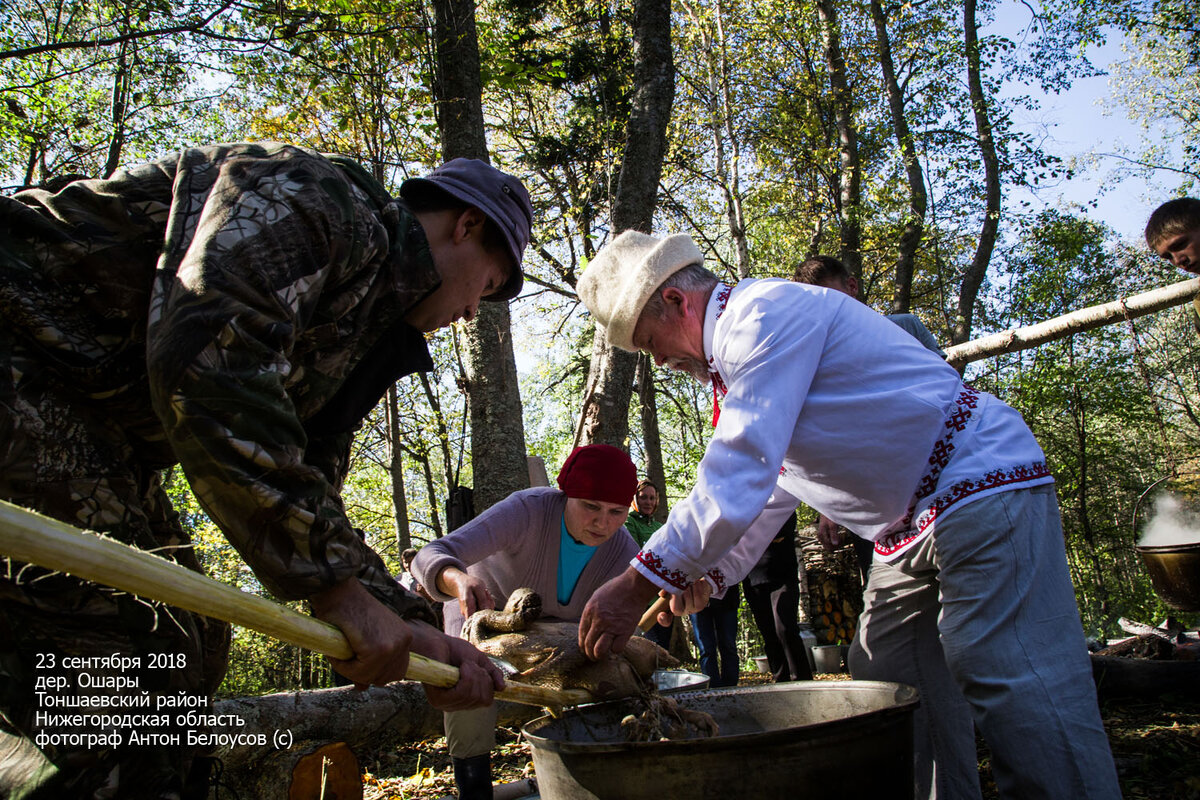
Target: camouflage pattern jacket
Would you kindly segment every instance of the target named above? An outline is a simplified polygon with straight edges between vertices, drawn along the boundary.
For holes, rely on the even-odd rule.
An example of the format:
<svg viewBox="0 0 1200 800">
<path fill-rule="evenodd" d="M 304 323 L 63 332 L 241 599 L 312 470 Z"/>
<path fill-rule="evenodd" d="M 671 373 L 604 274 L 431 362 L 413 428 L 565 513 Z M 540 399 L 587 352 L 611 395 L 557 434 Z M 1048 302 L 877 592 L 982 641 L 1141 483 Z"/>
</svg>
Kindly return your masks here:
<svg viewBox="0 0 1200 800">
<path fill-rule="evenodd" d="M 202 505 L 272 593 L 284 599 L 302 599 L 353 575 L 403 615 L 434 619 L 425 601 L 404 591 L 347 521 L 340 496 L 353 432 L 389 385 L 401 375 L 433 368 L 423 335 L 403 322 L 404 313 L 440 285 L 423 231 L 413 215 L 355 163 L 289 145 L 262 143 L 199 147 L 116 173 L 110 179 L 75 181 L 56 193 L 33 189 L 0 200 L 0 320 L 30 345 L 63 391 L 121 421 L 141 461 L 149 469 L 180 464 Z"/>
</svg>

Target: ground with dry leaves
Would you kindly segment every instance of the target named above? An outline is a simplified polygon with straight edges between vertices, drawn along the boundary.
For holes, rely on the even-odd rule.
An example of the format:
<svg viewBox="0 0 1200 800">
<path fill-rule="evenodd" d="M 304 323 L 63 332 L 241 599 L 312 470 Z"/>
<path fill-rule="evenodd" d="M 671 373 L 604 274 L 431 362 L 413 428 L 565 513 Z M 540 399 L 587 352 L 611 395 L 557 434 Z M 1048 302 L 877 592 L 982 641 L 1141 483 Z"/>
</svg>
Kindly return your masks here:
<svg viewBox="0 0 1200 800">
<path fill-rule="evenodd" d="M 1121 780 L 1125 800 L 1200 800 L 1200 699 L 1166 698 L 1152 702 L 1143 699 L 1111 700 L 1102 704 L 1102 712 Z M 368 754 L 361 761 L 365 771 L 364 792 L 366 800 L 434 800 L 454 796 L 453 777 L 444 739 L 433 739 L 396 749 Z M 493 778 L 498 784 L 515 781 L 533 775 L 530 751 L 516 730 L 502 728 L 499 732 L 499 745 L 493 755 Z M 980 741 L 980 771 L 986 799 L 998 797 L 990 772 L 990 756 L 985 745 Z M 767 677 L 759 673 L 743 674 L 743 684 L 763 683 Z M 821 675 L 825 679 L 848 679 L 849 675 Z"/>
</svg>

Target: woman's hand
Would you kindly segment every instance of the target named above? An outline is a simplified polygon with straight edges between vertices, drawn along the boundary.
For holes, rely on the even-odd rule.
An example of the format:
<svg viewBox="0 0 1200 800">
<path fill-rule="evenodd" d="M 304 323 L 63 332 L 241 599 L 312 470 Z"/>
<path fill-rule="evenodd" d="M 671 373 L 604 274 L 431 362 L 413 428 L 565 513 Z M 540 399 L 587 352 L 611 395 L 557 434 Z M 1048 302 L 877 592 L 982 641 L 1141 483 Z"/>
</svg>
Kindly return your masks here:
<svg viewBox="0 0 1200 800">
<path fill-rule="evenodd" d="M 465 571 L 453 566 L 448 566 L 439 573 L 437 579 L 439 588 L 446 594 L 454 596 L 458 599 L 462 615 L 465 619 L 478 610 L 484 609 L 489 610 L 495 608 L 495 602 L 483 580 Z"/>
</svg>

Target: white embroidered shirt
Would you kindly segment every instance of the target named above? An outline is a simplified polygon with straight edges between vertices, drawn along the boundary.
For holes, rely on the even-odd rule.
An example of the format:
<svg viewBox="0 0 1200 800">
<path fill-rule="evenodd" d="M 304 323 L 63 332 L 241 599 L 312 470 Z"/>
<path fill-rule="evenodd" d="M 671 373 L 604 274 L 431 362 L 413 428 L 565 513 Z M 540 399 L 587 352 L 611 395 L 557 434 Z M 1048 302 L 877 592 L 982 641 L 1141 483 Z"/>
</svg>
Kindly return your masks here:
<svg viewBox="0 0 1200 800">
<path fill-rule="evenodd" d="M 651 537 L 632 564 L 659 587 L 677 591 L 706 575 L 719 593 L 745 576 L 788 515 L 802 502 L 876 544 L 877 558 L 893 558 L 932 530 L 934 522 L 965 504 L 993 493 L 1053 482 L 1041 450 L 1019 414 L 991 395 L 965 387 L 954 369 L 891 321 L 843 293 L 783 280 L 744 280 L 735 287 L 717 286 L 706 309 L 704 347 L 718 395 L 724 394 L 718 421 L 690 494 L 672 508 L 667 523 Z"/>
</svg>

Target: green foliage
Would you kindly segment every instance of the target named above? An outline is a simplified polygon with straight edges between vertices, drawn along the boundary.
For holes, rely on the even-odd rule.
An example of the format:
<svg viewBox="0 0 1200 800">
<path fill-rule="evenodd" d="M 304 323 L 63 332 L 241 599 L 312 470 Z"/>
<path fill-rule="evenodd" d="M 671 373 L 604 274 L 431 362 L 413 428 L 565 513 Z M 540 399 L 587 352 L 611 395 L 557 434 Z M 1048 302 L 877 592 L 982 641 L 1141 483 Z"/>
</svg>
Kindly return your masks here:
<svg viewBox="0 0 1200 800">
<path fill-rule="evenodd" d="M 206 57 L 193 38 L 149 32 L 200 20 L 219 7 L 210 0 L 112 2 L 108 0 L 53 0 L 47 4 L 33 0 L 13 0 L 0 6 L 0 54 L 0 107 L 0 162 L 5 165 L 3 181 L 11 185 L 29 185 L 67 174 L 107 175 L 118 165 L 163 152 L 203 136 L 201 123 L 210 121 L 216 80 L 202 86 L 191 74 L 204 66 Z M 59 47 L 18 57 L 13 55 L 46 46 Z"/>
<path fill-rule="evenodd" d="M 431 87 L 430 41 L 423 8 L 418 2 L 398 3 L 379 0 L 319 0 L 280 10 L 271 4 L 238 17 L 238 35 L 270 42 L 264 49 L 223 51 L 220 62 L 236 79 L 226 98 L 225 109 L 251 138 L 290 141 L 323 150 L 359 157 L 380 181 L 396 183 L 404 177 L 411 161 L 430 163 L 437 161 L 437 122 Z"/>
<path fill-rule="evenodd" d="M 317 688 L 331 685 L 332 673 L 324 657 L 282 643 L 251 630 L 234 627 L 227 673 L 217 695 L 224 697 L 256 695 L 291 689 Z M 213 579 L 244 591 L 272 598 L 261 586 L 242 558 L 228 542 L 199 505 L 179 470 L 167 473 L 164 486 L 183 527 L 190 535 L 198 558 L 206 574 Z M 302 603 L 285 603 L 294 609 L 302 610 Z"/>
<path fill-rule="evenodd" d="M 1193 190 L 1200 178 L 1200 32 L 1200 7 L 1187 0 L 1164 0 L 1155 3 L 1144 0 L 1045 0 L 1041 21 L 1045 30 L 1039 54 L 1056 50 L 1073 54 L 1069 76 L 1100 72 L 1089 60 L 1090 48 L 1121 39 L 1128 58 L 1116 63 L 1112 71 L 1113 101 L 1109 108 L 1122 107 L 1129 117 L 1139 122 L 1146 134 L 1139 146 L 1126 145 L 1119 153 L 1132 169 L 1145 173 L 1158 168 L 1178 175 L 1181 191 Z M 1067 80 L 1060 78 L 1054 86 L 1064 88 Z"/>
<path fill-rule="evenodd" d="M 421 3 L 353 0 L 221 4 L 215 0 L 12 0 L 0 5 L 0 153 L 8 186 L 106 171 L 114 157 L 126 164 L 191 143 L 242 138 L 277 138 L 355 155 L 390 186 L 438 161 L 438 112 L 433 92 L 429 9 Z M 512 306 L 529 453 L 543 457 L 551 478 L 572 446 L 591 356 L 591 325 L 573 292 L 577 278 L 606 238 L 634 85 L 631 5 L 545 0 L 490 0 L 476 8 L 492 161 L 525 176 L 536 206 L 534 241 L 525 261 L 527 295 Z M 692 232 L 727 279 L 738 276 L 738 236 L 749 248 L 751 277 L 786 276 L 801 256 L 838 249 L 840 158 L 829 77 L 814 5 L 780 0 L 686 0 L 674 9 L 676 96 L 655 231 Z M 1132 553 L 1136 511 L 1146 487 L 1173 470 L 1187 470 L 1200 439 L 1200 356 L 1190 310 L 1178 310 L 1084 334 L 971 368 L 971 379 L 1022 410 L 1042 445 L 1058 480 L 1070 561 L 1089 630 L 1113 634 L 1118 615 L 1154 620 L 1165 612 Z M 1067 174 L 1051 144 L 1022 136 L 1015 120 L 1036 109 L 1019 84 L 1064 90 L 1080 75 L 1094 74 L 1086 49 L 1117 30 L 1129 37 L 1130 61 L 1117 72 L 1118 100 L 1136 111 L 1152 137 L 1137 159 L 1168 164 L 1187 180 L 1198 175 L 1197 9 L 1185 1 L 1055 0 L 1043 3 L 1020 41 L 984 34 L 981 43 L 1005 186 L 1042 186 Z M 983 205 L 978 148 L 964 85 L 961 5 L 950 0 L 885 5 L 891 42 L 931 200 L 913 286 L 913 309 L 944 342 L 963 267 L 973 255 Z M 343 496 L 349 518 L 398 572 L 391 453 L 400 450 L 409 529 L 416 545 L 445 533 L 445 500 L 452 486 L 473 483 L 460 328 L 431 336 L 436 372 L 399 383 L 399 439 L 391 442 L 382 407 L 371 414 L 356 441 Z M 1114 240 L 1113 233 L 1063 210 L 1024 219 L 1006 205 L 1000 250 L 980 300 L 979 326 L 995 330 L 1034 322 L 1177 278 Z M 864 297 L 881 311 L 889 304 L 899 234 L 909 212 L 905 177 L 888 116 L 871 18 L 862 3 L 837 3 L 863 171 L 862 241 Z M 689 491 L 711 430 L 712 393 L 689 378 L 659 370 L 653 373 L 670 505 Z M 323 661 L 239 631 L 225 693 L 253 693 L 327 683 Z M 247 591 L 263 591 L 251 571 L 202 512 L 176 470 L 169 481 L 171 495 L 209 575 Z M 647 458 L 635 400 L 629 450 L 641 466 Z M 745 230 L 733 230 L 734 200 L 740 203 Z"/>
<path fill-rule="evenodd" d="M 1118 635 L 1117 618 L 1159 619 L 1162 611 L 1136 554 L 1135 509 L 1148 487 L 1180 466 L 1180 440 L 1190 435 L 1194 424 L 1163 401 L 1167 386 L 1157 350 L 1140 320 L 1138 325 L 1115 325 L 1071 336 L 1001 360 L 974 384 L 994 392 L 1023 414 L 1043 448 L 1057 484 L 1072 573 L 1086 625 L 1093 634 Z M 1007 325 L 1029 324 L 1110 299 L 1114 291 L 1133 293 L 1149 281 L 1144 260 L 1131 259 L 1114 247 L 1110 231 L 1081 218 L 1054 211 L 1041 214 L 1024 224 L 1019 241 L 1006 258 L 1004 305 Z M 1176 364 L 1195 359 L 1194 347 L 1171 343 L 1169 359 Z"/>
</svg>

